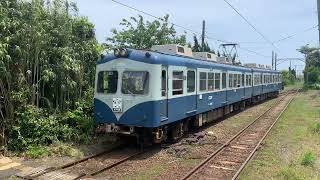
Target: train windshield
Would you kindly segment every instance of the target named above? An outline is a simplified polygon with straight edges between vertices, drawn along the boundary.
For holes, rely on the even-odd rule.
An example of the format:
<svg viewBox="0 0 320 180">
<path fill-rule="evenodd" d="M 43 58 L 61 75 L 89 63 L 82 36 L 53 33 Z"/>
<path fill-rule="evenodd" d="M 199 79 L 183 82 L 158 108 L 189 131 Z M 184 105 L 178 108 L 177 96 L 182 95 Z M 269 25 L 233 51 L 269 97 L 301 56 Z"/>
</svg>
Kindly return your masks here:
<svg viewBox="0 0 320 180">
<path fill-rule="evenodd" d="M 111 93 L 116 93 L 117 91 L 118 73 L 117 71 L 102 71 L 98 73 L 98 81 L 97 92 L 100 93 L 110 94 Z"/>
<path fill-rule="evenodd" d="M 139 95 L 143 95 L 148 93 L 149 85 L 149 73 L 145 71 L 126 71 L 123 73 L 122 80 L 122 93 L 124 94 Z"/>
</svg>

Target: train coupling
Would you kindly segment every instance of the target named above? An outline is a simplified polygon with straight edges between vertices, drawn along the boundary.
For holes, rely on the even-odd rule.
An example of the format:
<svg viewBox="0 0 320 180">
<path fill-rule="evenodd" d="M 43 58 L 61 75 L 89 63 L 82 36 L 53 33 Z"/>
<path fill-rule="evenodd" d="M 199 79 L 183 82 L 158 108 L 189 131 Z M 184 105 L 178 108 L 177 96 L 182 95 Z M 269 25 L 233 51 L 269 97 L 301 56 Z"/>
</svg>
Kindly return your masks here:
<svg viewBox="0 0 320 180">
<path fill-rule="evenodd" d="M 107 134 L 111 133 L 118 134 L 130 135 L 134 133 L 135 132 L 135 128 L 132 126 L 120 126 L 113 124 L 101 124 L 103 125 L 99 125 L 96 132 L 99 133 L 103 133 Z"/>
</svg>

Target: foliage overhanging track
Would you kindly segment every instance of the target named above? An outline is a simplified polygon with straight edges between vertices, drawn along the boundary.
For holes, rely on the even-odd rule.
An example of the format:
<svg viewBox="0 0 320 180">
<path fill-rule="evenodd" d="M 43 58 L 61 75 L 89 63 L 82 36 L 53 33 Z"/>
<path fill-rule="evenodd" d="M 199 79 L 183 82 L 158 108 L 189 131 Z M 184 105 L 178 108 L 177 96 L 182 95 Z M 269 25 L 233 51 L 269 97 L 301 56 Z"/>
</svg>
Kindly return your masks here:
<svg viewBox="0 0 320 180">
<path fill-rule="evenodd" d="M 211 164 L 210 168 L 211 174 L 211 178 L 217 177 L 217 179 L 224 179 L 226 174 L 233 179 L 237 178 L 237 177 L 245 166 L 249 161 L 265 138 L 292 101 L 298 92 L 299 91 L 288 91 L 280 100 L 275 102 L 271 107 L 253 121 L 225 143 L 207 158 L 203 161 L 197 166 L 187 173 L 182 179 L 184 180 L 192 178 L 194 176 L 200 178 L 205 173 L 201 173 L 202 175 L 195 176 L 201 171 L 205 170 L 209 163 Z M 260 129 L 260 135 L 264 135 L 262 137 L 256 136 L 254 134 L 259 133 L 258 128 L 252 129 L 258 123 L 268 119 L 268 115 L 273 112 L 272 110 L 278 111 L 281 110 L 279 113 L 273 115 L 278 115 L 273 118 L 269 118 L 269 121 L 274 119 L 270 126 L 267 122 L 264 126 L 268 125 L 268 126 L 263 129 L 264 130 Z M 249 142 L 254 141 L 247 138 L 244 141 L 240 138 L 245 137 L 253 134 L 253 138 L 260 141 L 254 143 L 254 147 L 248 145 L 250 144 L 243 141 Z M 218 162 L 222 162 L 227 164 L 233 168 L 221 166 L 217 166 L 214 164 Z M 241 157 L 237 159 L 237 155 L 242 156 L 247 152 L 247 156 Z M 233 160 L 224 160 L 224 158 L 230 158 Z M 223 174 L 223 177 L 217 176 Z M 290 100 L 286 98 L 290 97 Z M 236 154 L 240 152 L 242 154 Z M 289 95 L 292 94 L 291 98 Z M 279 106 L 282 105 L 283 107 Z"/>
</svg>

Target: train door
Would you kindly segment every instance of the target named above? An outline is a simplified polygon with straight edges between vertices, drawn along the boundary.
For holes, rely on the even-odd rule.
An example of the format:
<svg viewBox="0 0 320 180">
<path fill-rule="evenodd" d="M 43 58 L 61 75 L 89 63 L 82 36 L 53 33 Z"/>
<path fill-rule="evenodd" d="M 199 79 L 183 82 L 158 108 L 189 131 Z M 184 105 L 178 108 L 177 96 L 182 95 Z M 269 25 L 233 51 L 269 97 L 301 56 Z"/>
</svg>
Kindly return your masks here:
<svg viewBox="0 0 320 180">
<path fill-rule="evenodd" d="M 228 101 L 228 95 L 229 85 L 230 87 L 229 82 L 229 73 L 227 71 L 223 71 L 222 74 L 222 80 L 223 84 L 222 82 L 222 87 L 224 90 L 224 98 L 223 105 L 227 105 Z"/>
<path fill-rule="evenodd" d="M 161 77 L 161 106 L 160 108 L 161 122 L 169 120 L 168 119 L 168 68 L 164 66 L 163 68 L 162 66 Z"/>
<path fill-rule="evenodd" d="M 189 115 L 194 115 L 197 111 L 197 90 L 196 86 L 197 82 L 196 83 L 197 77 L 196 79 L 197 71 L 194 69 L 187 69 L 187 98 L 189 99 L 187 103 L 186 104 L 187 110 L 186 114 Z"/>
</svg>

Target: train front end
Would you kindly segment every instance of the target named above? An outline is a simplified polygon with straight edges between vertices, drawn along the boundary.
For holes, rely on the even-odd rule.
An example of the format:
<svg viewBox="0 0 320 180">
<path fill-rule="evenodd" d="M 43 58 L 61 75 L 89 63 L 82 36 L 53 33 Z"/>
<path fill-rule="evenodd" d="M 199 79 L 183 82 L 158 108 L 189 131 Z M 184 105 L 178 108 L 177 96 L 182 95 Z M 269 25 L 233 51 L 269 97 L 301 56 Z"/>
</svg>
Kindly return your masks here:
<svg viewBox="0 0 320 180">
<path fill-rule="evenodd" d="M 143 58 L 147 58 L 144 53 L 134 50 L 119 49 L 121 50 L 116 50 L 114 54 L 105 56 L 99 61 L 97 63 L 96 70 L 96 74 L 94 104 L 95 121 L 99 124 L 98 132 L 127 135 L 134 136 L 139 134 L 147 129 L 151 129 L 157 126 L 160 121 L 156 100 L 157 93 L 153 93 L 157 89 L 161 89 L 156 80 L 152 80 L 152 77 L 160 76 L 160 69 L 157 65 L 145 62 L 143 62 Z"/>
</svg>

